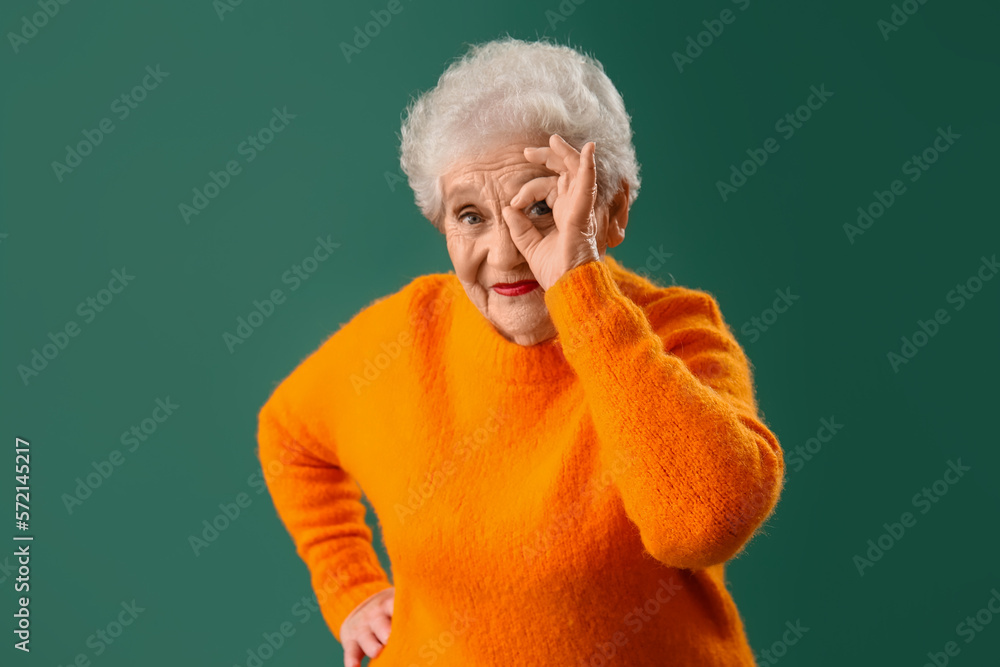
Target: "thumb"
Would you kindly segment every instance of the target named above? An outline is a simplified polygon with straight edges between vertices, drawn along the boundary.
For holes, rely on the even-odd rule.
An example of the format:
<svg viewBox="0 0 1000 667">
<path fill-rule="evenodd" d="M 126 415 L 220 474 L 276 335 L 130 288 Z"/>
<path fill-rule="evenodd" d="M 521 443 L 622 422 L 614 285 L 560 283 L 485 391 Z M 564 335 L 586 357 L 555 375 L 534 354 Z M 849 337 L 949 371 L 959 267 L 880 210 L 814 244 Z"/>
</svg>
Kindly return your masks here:
<svg viewBox="0 0 1000 667">
<path fill-rule="evenodd" d="M 530 258 L 538 244 L 543 240 L 543 236 L 530 219 L 521 211 L 511 206 L 506 206 L 503 210 L 503 218 L 509 228 L 512 240 L 526 260 L 530 262 Z"/>
</svg>

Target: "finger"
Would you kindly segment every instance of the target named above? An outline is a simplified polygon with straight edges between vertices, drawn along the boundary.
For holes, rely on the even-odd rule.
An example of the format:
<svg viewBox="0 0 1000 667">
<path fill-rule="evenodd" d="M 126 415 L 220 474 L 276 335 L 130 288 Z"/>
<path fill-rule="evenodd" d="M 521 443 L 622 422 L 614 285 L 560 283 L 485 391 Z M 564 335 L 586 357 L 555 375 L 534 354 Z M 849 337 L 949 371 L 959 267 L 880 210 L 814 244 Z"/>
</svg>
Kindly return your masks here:
<svg viewBox="0 0 1000 667">
<path fill-rule="evenodd" d="M 512 240 L 521 253 L 529 262 L 534 253 L 535 247 L 541 242 L 544 237 L 531 221 L 519 210 L 510 205 L 503 209 L 503 218 L 509 229 Z"/>
<path fill-rule="evenodd" d="M 553 152 L 560 157 L 570 173 L 575 173 L 579 168 L 581 155 L 572 145 L 567 142 L 558 134 L 553 134 L 550 138 L 550 146 Z"/>
<path fill-rule="evenodd" d="M 524 155 L 528 161 L 539 164 L 544 164 L 548 158 L 551 151 L 548 147 L 529 147 L 524 148 Z"/>
<path fill-rule="evenodd" d="M 582 185 L 588 192 L 596 186 L 596 164 L 595 160 L 596 144 L 593 142 L 588 142 L 584 146 L 580 156 L 580 161 L 577 167 L 577 177 Z"/>
<path fill-rule="evenodd" d="M 348 641 L 344 646 L 345 667 L 360 667 L 361 660 L 364 655 L 364 653 L 360 646 L 355 641 Z"/>
<path fill-rule="evenodd" d="M 364 652 L 369 657 L 376 657 L 383 648 L 383 645 L 369 628 L 359 633 L 357 640 Z"/>
<path fill-rule="evenodd" d="M 539 177 L 531 180 L 524 184 L 515 196 L 511 200 L 510 205 L 517 209 L 521 209 L 537 201 L 544 200 L 551 206 L 554 202 L 548 202 L 550 196 L 554 197 L 558 180 L 558 176 L 551 176 L 549 177 Z"/>
<path fill-rule="evenodd" d="M 594 161 L 595 144 L 589 141 L 583 148 L 580 165 L 573 185 L 572 214 L 570 219 L 577 221 L 584 225 L 589 224 L 590 218 L 596 199 L 596 169 Z"/>
<path fill-rule="evenodd" d="M 552 151 L 552 148 L 542 147 L 529 147 L 525 149 L 525 156 L 527 160 L 533 163 L 544 165 L 548 169 L 557 173 L 564 173 L 568 168 L 565 161 L 562 156 Z"/>
<path fill-rule="evenodd" d="M 391 624 L 390 619 L 386 616 L 380 614 L 373 619 L 372 618 L 371 627 L 376 637 L 382 644 L 386 644 L 391 632 Z"/>
<path fill-rule="evenodd" d="M 390 617 L 394 614 L 394 595 L 390 595 L 383 603 L 383 608 Z"/>
</svg>

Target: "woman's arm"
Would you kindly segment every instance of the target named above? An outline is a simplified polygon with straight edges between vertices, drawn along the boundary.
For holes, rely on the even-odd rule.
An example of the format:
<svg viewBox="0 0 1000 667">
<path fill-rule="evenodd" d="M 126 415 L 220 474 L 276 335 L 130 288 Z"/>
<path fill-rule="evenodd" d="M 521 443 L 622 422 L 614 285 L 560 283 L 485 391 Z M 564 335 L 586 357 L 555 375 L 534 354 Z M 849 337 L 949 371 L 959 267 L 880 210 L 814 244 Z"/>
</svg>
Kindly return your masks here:
<svg viewBox="0 0 1000 667">
<path fill-rule="evenodd" d="M 649 306 L 650 317 L 619 290 L 606 263 L 594 260 L 568 271 L 546 292 L 545 298 L 567 359 L 581 379 L 597 433 L 605 468 L 621 456 L 632 463 L 614 479 L 629 517 L 638 526 L 643 544 L 652 556 L 672 567 L 698 569 L 724 562 L 738 553 L 776 505 L 784 480 L 784 458 L 777 439 L 759 419 L 747 359 L 722 318 L 715 302 L 707 293 L 676 287 L 668 288 L 663 298 Z"/>
<path fill-rule="evenodd" d="M 295 427 L 295 420 L 275 407 L 277 400 L 273 397 L 260 411 L 258 423 L 258 453 L 265 479 L 277 512 L 293 539 L 299 555 L 309 568 L 313 587 L 323 616 L 337 640 L 341 642 L 340 629 L 348 615 L 372 595 L 391 586 L 372 546 L 372 534 L 365 521 L 365 507 L 360 501 L 361 493 L 355 481 L 339 465 L 333 452 L 316 444 L 310 436 Z"/>
</svg>

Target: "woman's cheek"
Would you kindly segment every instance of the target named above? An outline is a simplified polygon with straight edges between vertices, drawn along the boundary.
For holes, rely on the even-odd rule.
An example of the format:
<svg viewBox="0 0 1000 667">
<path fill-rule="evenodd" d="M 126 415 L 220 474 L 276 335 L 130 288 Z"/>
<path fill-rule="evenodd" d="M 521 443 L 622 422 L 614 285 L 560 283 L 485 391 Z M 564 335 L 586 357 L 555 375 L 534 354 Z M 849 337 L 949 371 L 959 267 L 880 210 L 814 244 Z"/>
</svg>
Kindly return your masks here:
<svg viewBox="0 0 1000 667">
<path fill-rule="evenodd" d="M 468 283 L 475 282 L 478 267 L 474 259 L 475 251 L 475 243 L 470 239 L 463 238 L 458 231 L 449 233 L 446 245 L 458 278 L 463 282 Z"/>
</svg>

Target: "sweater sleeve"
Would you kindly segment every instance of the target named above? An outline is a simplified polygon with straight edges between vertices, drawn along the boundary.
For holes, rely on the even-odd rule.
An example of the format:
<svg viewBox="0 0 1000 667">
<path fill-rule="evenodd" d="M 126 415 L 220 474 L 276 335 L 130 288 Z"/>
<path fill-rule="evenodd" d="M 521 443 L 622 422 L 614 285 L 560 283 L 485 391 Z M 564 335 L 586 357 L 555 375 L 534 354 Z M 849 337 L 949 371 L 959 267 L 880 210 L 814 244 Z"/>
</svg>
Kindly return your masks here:
<svg viewBox="0 0 1000 667">
<path fill-rule="evenodd" d="M 258 453 L 267 486 L 278 514 L 294 541 L 298 554 L 309 568 L 313 588 L 324 619 L 337 640 L 341 641 L 340 628 L 344 620 L 359 604 L 378 592 L 391 586 L 372 546 L 372 533 L 365 521 L 366 508 L 360 503 L 361 492 L 353 478 L 341 467 L 332 449 L 323 446 L 296 424 L 296 420 L 276 407 L 277 399 L 273 396 L 258 414 Z"/>
<path fill-rule="evenodd" d="M 775 507 L 784 481 L 784 459 L 778 440 L 758 418 L 748 361 L 709 293 L 678 287 L 665 288 L 662 297 L 643 310 L 621 292 L 605 262 L 593 261 L 568 271 L 545 293 L 546 302 L 567 360 L 580 379 L 599 441 L 601 465 L 612 473 L 628 516 L 637 525 L 644 548 L 654 557 L 670 567 L 700 569 L 729 560 L 741 550 Z"/>
</svg>

